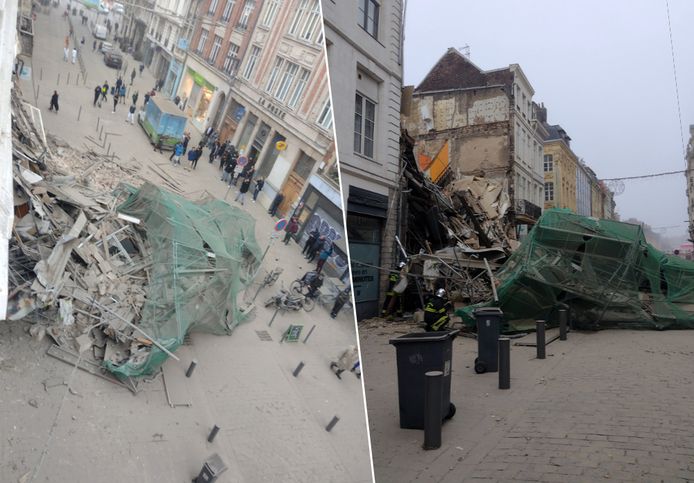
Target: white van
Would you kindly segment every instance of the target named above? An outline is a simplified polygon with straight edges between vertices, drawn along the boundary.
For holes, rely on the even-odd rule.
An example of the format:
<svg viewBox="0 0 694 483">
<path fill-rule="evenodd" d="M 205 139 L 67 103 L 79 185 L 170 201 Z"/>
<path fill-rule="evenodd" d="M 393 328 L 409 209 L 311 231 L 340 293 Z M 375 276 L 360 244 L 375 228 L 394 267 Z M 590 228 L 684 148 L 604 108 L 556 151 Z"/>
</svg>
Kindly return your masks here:
<svg viewBox="0 0 694 483">
<path fill-rule="evenodd" d="M 107 39 L 107 30 L 106 26 L 102 25 L 96 25 L 94 28 L 93 32 L 93 36 L 98 39 L 103 40 Z"/>
</svg>

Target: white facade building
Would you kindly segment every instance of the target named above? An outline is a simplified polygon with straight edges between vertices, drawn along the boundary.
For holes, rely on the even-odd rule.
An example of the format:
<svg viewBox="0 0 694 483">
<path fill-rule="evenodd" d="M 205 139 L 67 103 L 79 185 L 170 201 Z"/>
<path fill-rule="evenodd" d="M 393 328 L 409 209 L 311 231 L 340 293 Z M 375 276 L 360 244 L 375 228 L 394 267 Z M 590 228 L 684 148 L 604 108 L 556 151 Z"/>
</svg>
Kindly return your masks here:
<svg viewBox="0 0 694 483">
<path fill-rule="evenodd" d="M 374 267 L 391 268 L 397 261 L 397 255 L 394 251 L 399 199 L 397 193 L 399 174 L 400 101 L 402 82 L 402 36 L 403 2 L 399 0 L 358 0 L 354 1 L 322 0 L 322 5 L 334 111 L 343 201 L 348 210 L 346 215 L 354 292 L 358 319 L 377 314 L 388 274 Z"/>
</svg>

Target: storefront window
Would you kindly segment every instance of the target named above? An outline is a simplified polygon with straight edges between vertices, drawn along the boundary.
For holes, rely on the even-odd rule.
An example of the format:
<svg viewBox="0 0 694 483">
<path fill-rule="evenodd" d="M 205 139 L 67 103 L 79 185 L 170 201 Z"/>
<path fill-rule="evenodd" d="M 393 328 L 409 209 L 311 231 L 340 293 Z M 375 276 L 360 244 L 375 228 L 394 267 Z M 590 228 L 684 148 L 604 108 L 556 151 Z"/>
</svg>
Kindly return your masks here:
<svg viewBox="0 0 694 483">
<path fill-rule="evenodd" d="M 195 116 L 196 121 L 202 123 L 206 117 L 213 93 L 212 91 L 206 88 L 202 88 L 202 92 L 198 106 Z"/>
</svg>

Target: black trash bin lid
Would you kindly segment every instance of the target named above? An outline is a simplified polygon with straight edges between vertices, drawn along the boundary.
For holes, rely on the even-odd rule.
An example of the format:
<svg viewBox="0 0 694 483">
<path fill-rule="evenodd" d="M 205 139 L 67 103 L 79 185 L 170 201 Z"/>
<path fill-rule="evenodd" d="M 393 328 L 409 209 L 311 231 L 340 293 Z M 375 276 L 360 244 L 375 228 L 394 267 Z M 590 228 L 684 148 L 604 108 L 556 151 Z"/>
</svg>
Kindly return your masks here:
<svg viewBox="0 0 694 483">
<path fill-rule="evenodd" d="M 473 313 L 475 316 L 480 315 L 482 316 L 487 315 L 502 315 L 503 317 L 503 312 L 500 308 L 496 307 L 480 307 L 482 308 L 478 308 L 474 309 Z"/>
<path fill-rule="evenodd" d="M 458 328 L 454 330 L 451 330 L 435 332 L 418 332 L 406 334 L 389 340 L 389 344 L 395 345 L 408 343 L 431 342 L 438 342 L 454 338 L 459 332 Z"/>
</svg>

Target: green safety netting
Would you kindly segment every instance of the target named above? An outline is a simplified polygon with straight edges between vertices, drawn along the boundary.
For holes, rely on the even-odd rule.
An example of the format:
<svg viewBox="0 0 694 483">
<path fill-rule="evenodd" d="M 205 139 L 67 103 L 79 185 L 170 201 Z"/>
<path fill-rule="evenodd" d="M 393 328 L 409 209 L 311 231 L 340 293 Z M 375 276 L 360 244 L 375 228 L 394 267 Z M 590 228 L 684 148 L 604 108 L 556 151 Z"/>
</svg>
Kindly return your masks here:
<svg viewBox="0 0 694 483">
<path fill-rule="evenodd" d="M 126 187 L 130 194 L 127 200 L 118 207 L 117 211 L 139 219 L 151 250 L 151 264 L 146 300 L 139 323 L 140 328 L 167 350 L 173 352 L 181 345 L 186 334 L 192 330 L 218 334 L 230 334 L 244 319 L 237 302 L 237 295 L 249 284 L 258 267 L 261 251 L 255 240 L 255 220 L 245 212 L 220 200 L 212 199 L 194 202 L 150 184 L 145 184 L 139 189 Z M 108 370 L 120 377 L 150 375 L 165 361 L 168 355 L 154 344 L 150 349 L 120 365 L 105 361 Z"/>
<path fill-rule="evenodd" d="M 499 303 L 489 302 L 466 307 L 456 311 L 467 325 L 474 326 L 473 312 L 476 307 L 499 306 L 504 314 L 504 330 L 509 331 L 520 331 L 534 328 L 536 319 L 544 319 L 551 325 L 557 323 L 558 308 L 568 308 L 575 327 L 588 329 L 613 328 L 694 329 L 694 263 L 659 251 L 646 242 L 641 226 L 615 221 L 579 216 L 567 209 L 552 209 L 544 212 L 537 224 L 496 275 L 501 284 L 497 287 Z"/>
</svg>

